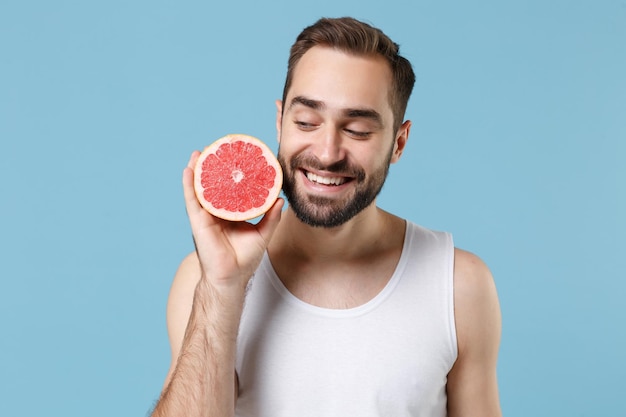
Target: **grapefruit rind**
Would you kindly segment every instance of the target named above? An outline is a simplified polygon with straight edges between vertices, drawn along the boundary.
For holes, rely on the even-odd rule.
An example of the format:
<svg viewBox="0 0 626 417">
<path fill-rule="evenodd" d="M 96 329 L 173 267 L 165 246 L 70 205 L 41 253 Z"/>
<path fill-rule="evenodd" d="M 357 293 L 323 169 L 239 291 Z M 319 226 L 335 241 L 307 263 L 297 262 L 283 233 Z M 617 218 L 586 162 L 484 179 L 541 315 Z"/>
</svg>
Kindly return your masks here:
<svg viewBox="0 0 626 417">
<path fill-rule="evenodd" d="M 283 176 L 281 167 L 273 153 L 262 141 L 252 136 L 240 134 L 229 134 L 217 140 L 205 148 L 198 158 L 194 171 L 194 189 L 198 200 L 202 207 L 214 216 L 231 221 L 244 221 L 253 219 L 262 215 L 270 209 L 278 197 L 282 187 Z"/>
</svg>

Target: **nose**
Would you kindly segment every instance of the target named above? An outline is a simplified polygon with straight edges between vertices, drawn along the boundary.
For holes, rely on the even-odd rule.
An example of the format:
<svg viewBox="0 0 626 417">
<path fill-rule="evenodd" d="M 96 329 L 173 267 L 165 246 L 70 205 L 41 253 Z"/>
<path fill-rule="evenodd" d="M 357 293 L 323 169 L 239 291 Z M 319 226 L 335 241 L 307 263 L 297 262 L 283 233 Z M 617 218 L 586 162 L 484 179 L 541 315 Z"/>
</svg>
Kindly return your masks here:
<svg viewBox="0 0 626 417">
<path fill-rule="evenodd" d="M 342 160 L 346 157 L 345 152 L 343 139 L 338 129 L 334 127 L 328 126 L 322 133 L 317 146 L 317 156 L 322 163 L 327 166 Z"/>
</svg>

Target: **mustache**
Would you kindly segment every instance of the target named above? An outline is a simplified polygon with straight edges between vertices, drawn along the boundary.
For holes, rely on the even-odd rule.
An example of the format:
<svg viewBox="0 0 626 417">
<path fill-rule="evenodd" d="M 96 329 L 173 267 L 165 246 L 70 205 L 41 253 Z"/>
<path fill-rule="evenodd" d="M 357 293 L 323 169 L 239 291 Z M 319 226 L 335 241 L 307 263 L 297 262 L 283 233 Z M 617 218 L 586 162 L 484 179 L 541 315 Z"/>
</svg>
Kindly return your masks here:
<svg viewBox="0 0 626 417">
<path fill-rule="evenodd" d="M 322 163 L 316 156 L 300 154 L 292 158 L 289 163 L 290 170 L 305 169 L 307 168 L 332 173 L 340 174 L 346 176 L 353 177 L 359 181 L 363 181 L 365 178 L 365 173 L 363 169 L 350 163 L 345 159 L 329 164 Z"/>
</svg>

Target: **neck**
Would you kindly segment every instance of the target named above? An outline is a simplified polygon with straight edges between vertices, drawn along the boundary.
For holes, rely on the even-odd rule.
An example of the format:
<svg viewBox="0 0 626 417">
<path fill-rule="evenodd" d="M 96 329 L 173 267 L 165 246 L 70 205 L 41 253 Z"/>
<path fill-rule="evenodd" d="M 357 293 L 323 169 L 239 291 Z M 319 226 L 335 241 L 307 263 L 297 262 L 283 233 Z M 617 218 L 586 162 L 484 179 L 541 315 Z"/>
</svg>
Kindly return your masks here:
<svg viewBox="0 0 626 417">
<path fill-rule="evenodd" d="M 335 228 L 315 228 L 302 223 L 290 209 L 285 212 L 268 248 L 270 259 L 277 275 L 288 290 L 296 297 L 305 302 L 316 306 L 328 308 L 352 308 L 367 302 L 382 290 L 392 275 L 400 258 L 406 225 L 403 220 L 371 205 L 345 224 Z"/>
<path fill-rule="evenodd" d="M 270 245 L 270 252 L 293 252 L 297 256 L 313 260 L 327 261 L 363 258 L 387 245 L 387 237 L 392 236 L 391 230 L 399 225 L 399 221 L 404 226 L 401 220 L 380 209 L 373 204 L 341 226 L 331 228 L 313 227 L 301 222 L 289 207 L 285 212 Z"/>
</svg>

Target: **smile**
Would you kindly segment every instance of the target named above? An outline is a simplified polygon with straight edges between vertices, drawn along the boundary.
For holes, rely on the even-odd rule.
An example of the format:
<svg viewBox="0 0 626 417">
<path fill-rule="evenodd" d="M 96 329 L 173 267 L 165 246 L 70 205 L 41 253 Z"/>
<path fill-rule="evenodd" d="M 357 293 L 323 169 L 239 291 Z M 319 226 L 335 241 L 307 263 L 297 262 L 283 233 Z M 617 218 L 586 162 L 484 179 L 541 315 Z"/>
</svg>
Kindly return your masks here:
<svg viewBox="0 0 626 417">
<path fill-rule="evenodd" d="M 308 180 L 312 182 L 317 184 L 338 186 L 343 184 L 347 182 L 349 178 L 343 177 L 329 177 L 321 176 L 314 174 L 310 172 L 306 172 L 306 176 Z"/>
</svg>

